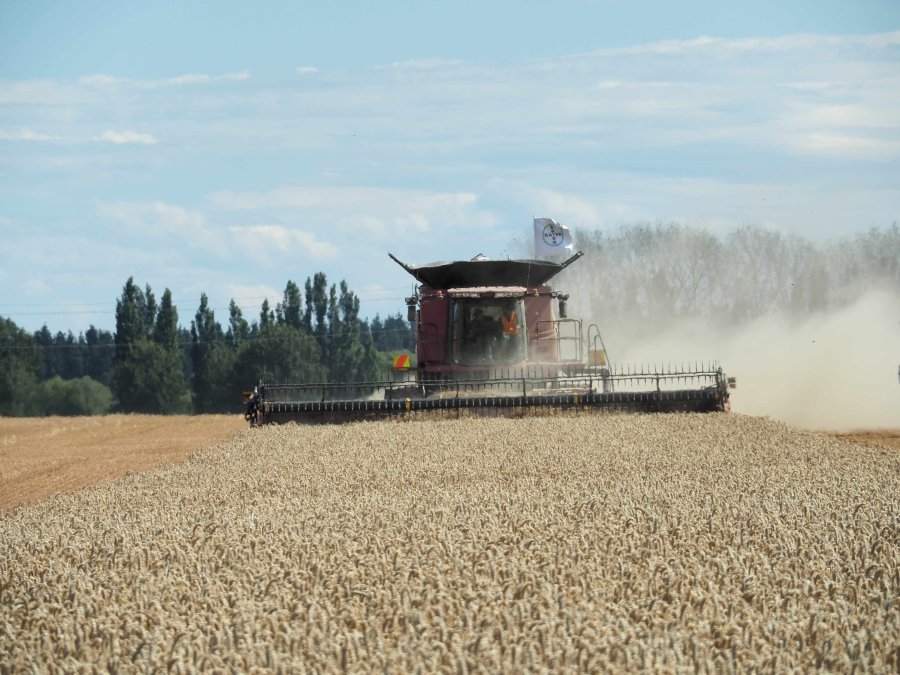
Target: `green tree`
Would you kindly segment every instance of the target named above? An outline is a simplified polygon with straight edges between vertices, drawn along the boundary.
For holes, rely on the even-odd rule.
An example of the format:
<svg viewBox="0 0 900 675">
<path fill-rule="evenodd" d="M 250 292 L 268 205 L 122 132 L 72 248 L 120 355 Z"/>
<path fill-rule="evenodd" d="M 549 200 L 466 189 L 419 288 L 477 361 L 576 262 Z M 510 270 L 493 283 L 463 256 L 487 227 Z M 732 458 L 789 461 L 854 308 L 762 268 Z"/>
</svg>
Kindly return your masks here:
<svg viewBox="0 0 900 675">
<path fill-rule="evenodd" d="M 316 340 L 310 336 L 287 325 L 272 323 L 260 328 L 258 334 L 254 339 L 244 343 L 237 353 L 233 371 L 233 391 L 249 388 L 261 381 L 272 383 L 321 381 L 326 374 L 321 362 L 321 354 Z"/>
<path fill-rule="evenodd" d="M 259 328 L 262 329 L 267 327 L 275 322 L 275 313 L 271 310 L 267 297 L 263 302 L 261 307 L 259 324 Z"/>
<path fill-rule="evenodd" d="M 123 346 L 121 356 L 117 348 L 117 361 L 123 357 L 129 345 L 135 344 L 145 339 L 149 336 L 147 321 L 148 314 L 147 299 L 143 292 L 133 281 L 133 277 L 129 277 L 123 289 L 123 293 L 116 306 L 116 324 L 115 343 L 117 347 Z"/>
<path fill-rule="evenodd" d="M 334 285 L 332 286 L 329 301 L 329 371 L 329 380 L 338 382 L 371 379 L 372 371 L 371 367 L 377 359 L 373 357 L 374 346 L 371 346 L 371 353 L 367 353 L 372 341 L 371 334 L 367 329 L 363 335 L 363 324 L 358 317 L 360 305 L 359 298 L 349 288 L 346 282 L 342 280 L 340 284 L 340 295 L 336 297 Z M 364 344 L 362 337 L 366 338 Z"/>
<path fill-rule="evenodd" d="M 304 286 L 304 291 L 305 305 L 302 320 L 302 324 L 305 331 L 311 334 L 313 331 L 312 317 L 314 305 L 313 296 L 313 287 L 311 278 L 307 277 Z"/>
<path fill-rule="evenodd" d="M 165 288 L 153 327 L 152 336 L 153 341 L 167 349 L 178 349 L 178 316 L 176 307 L 172 304 L 172 295 L 169 289 Z"/>
<path fill-rule="evenodd" d="M 181 356 L 181 367 L 185 382 L 189 383 L 193 383 L 193 364 L 192 341 L 192 335 L 190 329 L 179 325 L 177 336 L 178 335 L 177 339 Z"/>
<path fill-rule="evenodd" d="M 145 339 L 130 345 L 127 358 L 116 363 L 114 382 L 120 406 L 124 411 L 153 414 L 167 414 L 188 413 L 191 408 L 191 397 L 186 385 L 181 367 L 181 352 L 166 349 L 157 343 Z"/>
<path fill-rule="evenodd" d="M 301 312 L 302 304 L 300 290 L 298 286 L 294 282 L 289 280 L 285 288 L 282 305 L 283 311 L 283 319 L 286 324 L 296 329 L 300 330 L 303 326 L 303 317 Z"/>
<path fill-rule="evenodd" d="M 86 352 L 85 357 L 85 374 L 100 383 L 109 386 L 113 364 L 114 352 L 114 335 L 108 331 L 100 330 L 91 325 L 85 333 Z"/>
<path fill-rule="evenodd" d="M 55 348 L 60 354 L 60 359 L 61 369 L 59 374 L 64 379 L 71 379 L 78 378 L 84 375 L 84 350 L 83 337 L 81 341 L 77 340 L 71 330 L 64 334 L 62 331 L 57 333 L 55 340 Z"/>
<path fill-rule="evenodd" d="M 390 347 L 386 346 L 384 325 L 378 313 L 369 323 L 369 328 L 373 341 L 374 347 L 381 351 L 385 351 Z"/>
<path fill-rule="evenodd" d="M 55 341 L 53 335 L 45 323 L 41 329 L 34 333 L 33 338 L 35 345 L 40 348 L 43 362 L 42 369 L 40 375 L 40 380 L 46 380 L 60 372 L 61 367 L 57 360 L 59 353 L 54 347 Z"/>
<path fill-rule="evenodd" d="M 42 415 L 61 415 L 65 416 L 106 414 L 113 406 L 113 395 L 109 388 L 87 376 L 66 380 L 56 376 L 40 384 L 38 398 Z"/>
<path fill-rule="evenodd" d="M 38 410 L 36 400 L 37 382 L 43 366 L 41 351 L 27 331 L 18 327 L 14 322 L 8 319 L 0 319 L 0 415 L 11 416 L 24 416 L 36 414 Z"/>
<path fill-rule="evenodd" d="M 189 412 L 190 408 L 190 396 L 182 369 L 182 353 L 177 342 L 177 330 L 171 328 L 177 325 L 177 311 L 171 301 L 171 295 L 167 289 L 164 295 L 164 310 L 158 327 L 157 305 L 149 284 L 143 293 L 130 277 L 124 286 L 122 296 L 117 300 L 114 369 L 112 381 L 113 390 L 122 410 L 126 412 L 165 413 Z"/>
<path fill-rule="evenodd" d="M 147 337 L 151 337 L 157 314 L 157 306 L 155 298 L 150 286 L 146 283 L 144 292 L 145 302 L 142 309 L 143 311 L 143 324 L 147 333 Z"/>
<path fill-rule="evenodd" d="M 371 381 L 377 379 L 379 368 L 379 355 L 375 347 L 372 334 L 367 324 L 361 322 L 360 336 L 359 339 L 360 350 L 353 379 L 357 381 Z"/>
<path fill-rule="evenodd" d="M 402 350 L 411 351 L 415 349 L 415 334 L 409 321 L 399 313 L 386 317 L 383 323 L 382 334 L 379 341 L 378 335 L 373 335 L 378 349 L 382 351 L 397 351 Z M 373 334 L 375 330 L 373 325 Z"/>
<path fill-rule="evenodd" d="M 309 293 L 308 306 L 311 305 L 315 314 L 315 324 L 313 332 L 317 339 L 324 355 L 325 353 L 325 344 L 327 339 L 326 320 L 328 309 L 327 279 L 324 273 L 319 272 L 314 275 L 311 286 L 309 286 Z"/>
<path fill-rule="evenodd" d="M 234 409 L 238 397 L 231 389 L 230 384 L 235 352 L 225 343 L 225 337 L 220 324 L 216 321 L 214 312 L 209 306 L 205 292 L 201 297 L 200 304 L 191 327 L 194 382 L 194 411 L 204 413 Z"/>
<path fill-rule="evenodd" d="M 338 361 L 341 357 L 340 348 L 340 340 L 342 328 L 340 317 L 340 310 L 337 297 L 336 287 L 333 283 L 329 289 L 326 314 L 327 322 L 321 346 L 324 362 L 328 364 L 329 378 L 337 377 L 340 370 L 340 365 Z"/>
<path fill-rule="evenodd" d="M 248 339 L 250 338 L 250 328 L 247 322 L 243 317 L 242 311 L 235 301 L 231 299 L 229 307 L 229 327 L 226 333 L 226 340 L 235 350 Z"/>
</svg>

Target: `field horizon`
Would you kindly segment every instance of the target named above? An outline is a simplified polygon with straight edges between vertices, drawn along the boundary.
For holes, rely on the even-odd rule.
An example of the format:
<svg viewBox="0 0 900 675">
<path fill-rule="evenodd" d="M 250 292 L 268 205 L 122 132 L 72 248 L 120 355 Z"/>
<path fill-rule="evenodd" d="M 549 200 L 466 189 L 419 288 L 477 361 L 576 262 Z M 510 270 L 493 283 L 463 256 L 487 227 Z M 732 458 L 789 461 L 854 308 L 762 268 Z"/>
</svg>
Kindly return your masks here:
<svg viewBox="0 0 900 675">
<path fill-rule="evenodd" d="M 249 428 L 241 414 L 155 415 L 129 413 L 94 416 L 22 418 L 0 417 L 0 513 L 24 504 L 34 503 L 55 494 L 64 494 L 119 478 L 129 473 L 147 470 L 158 466 L 183 462 L 193 454 Z M 842 440 L 870 446 L 900 449 L 900 428 L 862 429 L 848 431 L 810 430 Z M 432 422 L 413 420 L 414 424 Z"/>
</svg>

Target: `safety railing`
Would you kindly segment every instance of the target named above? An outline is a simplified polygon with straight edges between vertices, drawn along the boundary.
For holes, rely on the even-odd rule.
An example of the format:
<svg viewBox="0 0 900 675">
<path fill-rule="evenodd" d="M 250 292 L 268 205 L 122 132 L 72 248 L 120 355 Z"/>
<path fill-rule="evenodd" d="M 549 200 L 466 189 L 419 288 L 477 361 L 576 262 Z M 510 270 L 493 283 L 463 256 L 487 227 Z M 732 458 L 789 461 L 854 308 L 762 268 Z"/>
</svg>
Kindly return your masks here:
<svg viewBox="0 0 900 675">
<path fill-rule="evenodd" d="M 556 351 L 560 361 L 575 361 L 579 362 L 583 360 L 582 321 L 577 319 L 553 319 L 551 320 L 540 320 L 535 323 L 534 332 L 534 338 L 539 352 L 543 351 L 542 346 L 549 342 L 556 342 Z"/>
</svg>

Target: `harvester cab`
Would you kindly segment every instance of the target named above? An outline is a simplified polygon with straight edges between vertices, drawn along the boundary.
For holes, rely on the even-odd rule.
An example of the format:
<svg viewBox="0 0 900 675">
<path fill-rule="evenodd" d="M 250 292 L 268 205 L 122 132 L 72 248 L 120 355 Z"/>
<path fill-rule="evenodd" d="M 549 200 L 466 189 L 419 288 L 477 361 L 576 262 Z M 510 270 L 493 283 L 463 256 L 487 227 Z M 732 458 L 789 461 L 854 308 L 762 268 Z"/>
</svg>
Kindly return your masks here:
<svg viewBox="0 0 900 675">
<path fill-rule="evenodd" d="M 520 373 L 553 367 L 582 366 L 581 322 L 564 317 L 566 296 L 552 289 L 548 281 L 584 254 L 579 252 L 562 263 L 533 260 L 492 260 L 479 256 L 469 261 L 443 262 L 420 266 L 409 266 L 390 254 L 390 257 L 420 282 L 416 295 L 406 299 L 408 307 L 417 309 L 409 314 L 416 327 L 419 381 L 468 380 L 474 377 L 492 378 L 498 371 Z"/>
<path fill-rule="evenodd" d="M 610 364 L 598 327 L 592 323 L 585 331 L 581 320 L 567 316 L 567 295 L 551 287 L 550 280 L 582 256 L 581 251 L 561 263 L 544 260 L 492 260 L 481 255 L 471 260 L 408 265 L 389 253 L 390 258 L 418 281 L 415 294 L 406 299 L 408 319 L 415 324 L 416 369 L 371 382 L 260 383 L 248 401 L 247 418 L 255 425 L 277 422 L 336 422 L 421 413 L 518 415 L 537 410 L 605 410 L 634 412 L 719 411 L 729 410 L 729 387 L 734 385 L 716 364 L 702 366 L 615 368 Z"/>
</svg>

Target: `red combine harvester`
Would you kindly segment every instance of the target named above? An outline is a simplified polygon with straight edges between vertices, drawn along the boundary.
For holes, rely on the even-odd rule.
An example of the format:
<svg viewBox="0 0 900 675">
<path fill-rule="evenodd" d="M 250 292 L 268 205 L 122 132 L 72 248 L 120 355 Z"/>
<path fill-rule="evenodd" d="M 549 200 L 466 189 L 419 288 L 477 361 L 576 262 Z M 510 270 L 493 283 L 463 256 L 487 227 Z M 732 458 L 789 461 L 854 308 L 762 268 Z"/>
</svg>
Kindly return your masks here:
<svg viewBox="0 0 900 675">
<path fill-rule="evenodd" d="M 249 395 L 246 415 L 252 425 L 289 422 L 338 422 L 423 413 L 520 415 L 535 411 L 572 410 L 644 412 L 721 411 L 729 410 L 729 388 L 735 385 L 718 366 L 615 368 L 608 363 L 599 328 L 593 323 L 585 331 L 581 320 L 567 317 L 566 295 L 548 285 L 552 278 L 583 255 L 581 251 L 562 263 L 539 260 L 493 260 L 480 256 L 468 261 L 440 262 L 414 267 L 388 255 L 420 283 L 415 295 L 406 299 L 409 320 L 416 326 L 416 368 L 378 381 L 361 382 L 282 384 L 262 383 Z"/>
</svg>

